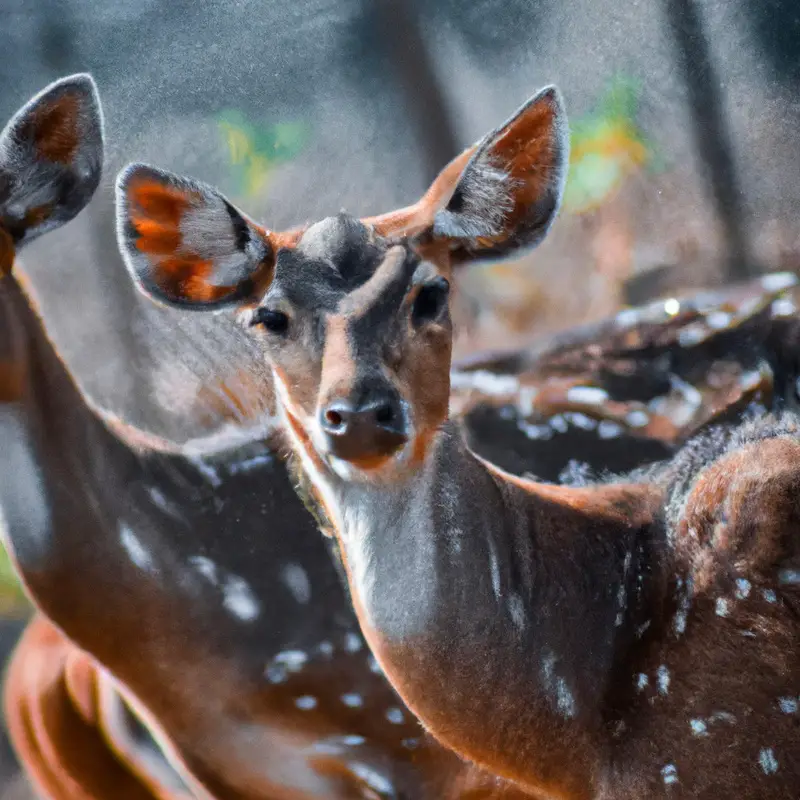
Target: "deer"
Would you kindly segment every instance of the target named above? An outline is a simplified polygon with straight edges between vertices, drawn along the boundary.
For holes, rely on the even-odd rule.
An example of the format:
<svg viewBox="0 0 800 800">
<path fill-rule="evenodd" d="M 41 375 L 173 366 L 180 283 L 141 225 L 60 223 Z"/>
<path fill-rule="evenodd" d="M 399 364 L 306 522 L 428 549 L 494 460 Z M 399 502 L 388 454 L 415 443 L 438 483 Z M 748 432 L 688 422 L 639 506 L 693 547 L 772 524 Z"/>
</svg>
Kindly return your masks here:
<svg viewBox="0 0 800 800">
<path fill-rule="evenodd" d="M 535 797 L 569 799 L 796 797 L 800 788 L 798 589 L 797 476 L 800 425 L 792 409 L 706 430 L 658 465 L 585 485 L 559 485 L 511 475 L 470 449 L 449 413 L 452 324 L 449 310 L 450 282 L 458 265 L 513 256 L 540 243 L 557 215 L 569 154 L 566 115 L 558 89 L 548 86 L 441 173 L 420 201 L 390 214 L 358 219 L 344 213 L 283 234 L 253 222 L 212 187 L 140 163 L 128 166 L 117 179 L 118 239 L 124 259 L 135 285 L 156 303 L 195 312 L 232 312 L 258 341 L 272 373 L 277 407 L 291 448 L 298 492 L 338 549 L 363 638 L 394 688 L 431 736 L 460 757 Z"/>
</svg>

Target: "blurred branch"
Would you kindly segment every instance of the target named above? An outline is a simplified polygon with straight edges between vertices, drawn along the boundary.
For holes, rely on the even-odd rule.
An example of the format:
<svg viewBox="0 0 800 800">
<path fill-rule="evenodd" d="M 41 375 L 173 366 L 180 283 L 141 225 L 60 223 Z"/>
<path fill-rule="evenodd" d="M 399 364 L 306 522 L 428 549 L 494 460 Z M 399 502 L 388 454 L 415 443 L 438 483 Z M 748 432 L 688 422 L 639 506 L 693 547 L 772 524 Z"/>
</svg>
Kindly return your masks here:
<svg viewBox="0 0 800 800">
<path fill-rule="evenodd" d="M 743 280 L 756 274 L 746 239 L 745 214 L 740 201 L 741 191 L 721 94 L 719 90 L 720 80 L 713 62 L 698 3 L 694 0 L 663 0 L 669 29 L 672 35 L 676 58 L 682 72 L 688 95 L 696 147 L 706 167 L 709 184 L 724 231 L 728 249 L 726 276 L 729 280 Z"/>
</svg>

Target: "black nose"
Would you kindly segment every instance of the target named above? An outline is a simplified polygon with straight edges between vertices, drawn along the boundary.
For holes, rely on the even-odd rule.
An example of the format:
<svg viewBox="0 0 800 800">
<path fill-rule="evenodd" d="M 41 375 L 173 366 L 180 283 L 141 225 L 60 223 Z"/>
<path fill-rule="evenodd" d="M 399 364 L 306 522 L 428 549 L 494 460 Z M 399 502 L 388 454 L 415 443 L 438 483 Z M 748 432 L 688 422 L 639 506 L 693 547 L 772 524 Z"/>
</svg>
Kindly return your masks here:
<svg viewBox="0 0 800 800">
<path fill-rule="evenodd" d="M 338 399 L 327 404 L 320 412 L 320 425 L 327 435 L 330 451 L 335 455 L 346 460 L 360 460 L 390 455 L 407 440 L 405 415 L 399 397 L 389 393 L 369 396 L 360 402 Z"/>
</svg>

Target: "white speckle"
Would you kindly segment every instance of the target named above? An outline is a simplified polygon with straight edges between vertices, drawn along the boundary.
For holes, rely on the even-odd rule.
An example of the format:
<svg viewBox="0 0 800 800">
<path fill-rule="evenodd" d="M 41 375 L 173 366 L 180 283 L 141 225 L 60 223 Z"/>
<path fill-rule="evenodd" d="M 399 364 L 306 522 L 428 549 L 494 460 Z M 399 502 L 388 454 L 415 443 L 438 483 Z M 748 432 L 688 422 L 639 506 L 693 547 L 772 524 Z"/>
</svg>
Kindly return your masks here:
<svg viewBox="0 0 800 800">
<path fill-rule="evenodd" d="M 564 716 L 568 718 L 574 718 L 577 713 L 576 703 L 573 695 L 563 678 L 559 677 L 557 681 L 556 691 L 557 695 L 557 706 Z"/>
<path fill-rule="evenodd" d="M 366 740 L 363 736 L 352 734 L 348 735 L 341 736 L 342 743 L 349 746 L 358 746 L 364 744 Z"/>
<path fill-rule="evenodd" d="M 728 712 L 720 711 L 716 711 L 711 714 L 709 718 L 709 722 L 725 722 L 732 725 L 736 723 L 736 717 L 732 714 Z"/>
<path fill-rule="evenodd" d="M 348 632 L 345 637 L 344 646 L 345 651 L 352 654 L 360 651 L 363 647 L 363 643 L 360 636 L 353 632 Z"/>
<path fill-rule="evenodd" d="M 485 395 L 506 395 L 516 393 L 519 389 L 519 380 L 512 376 L 500 375 L 484 370 L 477 370 L 473 372 L 452 372 L 451 377 L 451 389 L 474 389 Z"/>
<path fill-rule="evenodd" d="M 567 390 L 566 396 L 566 400 L 571 403 L 589 405 L 601 405 L 608 401 L 609 397 L 607 392 L 601 388 L 588 386 L 573 386 Z"/>
<path fill-rule="evenodd" d="M 518 401 L 517 405 L 520 413 L 523 417 L 528 417 L 533 413 L 534 407 L 534 402 L 538 393 L 537 389 L 531 387 L 523 386 L 520 390 L 518 396 Z"/>
<path fill-rule="evenodd" d="M 557 432 L 562 433 L 567 432 L 568 428 L 568 423 L 563 415 L 556 415 L 549 419 L 549 424 L 552 429 Z"/>
<path fill-rule="evenodd" d="M 795 714 L 798 710 L 798 699 L 791 697 L 782 697 L 778 699 L 778 704 L 781 711 L 786 714 Z"/>
<path fill-rule="evenodd" d="M 771 292 L 775 292 L 783 290 L 795 285 L 798 279 L 792 273 L 786 272 L 777 272 L 766 275 L 761 278 L 761 284 L 764 290 Z"/>
<path fill-rule="evenodd" d="M 203 556 L 191 556 L 188 560 L 191 565 L 214 585 L 218 584 L 217 565 L 209 559 Z"/>
<path fill-rule="evenodd" d="M 256 597 L 245 580 L 235 575 L 230 575 L 224 581 L 221 586 L 223 594 L 223 606 L 232 614 L 242 620 L 248 622 L 257 618 L 260 612 L 260 606 Z"/>
<path fill-rule="evenodd" d="M 249 472 L 263 465 L 271 464 L 274 460 L 271 453 L 267 452 L 258 454 L 238 462 L 228 464 L 228 469 L 231 475 Z"/>
<path fill-rule="evenodd" d="M 684 633 L 686 629 L 687 615 L 685 611 L 680 611 L 675 614 L 674 620 L 674 629 L 676 634 L 680 635 Z"/>
<path fill-rule="evenodd" d="M 597 425 L 597 421 L 582 413 L 578 412 L 566 412 L 564 415 L 565 419 L 577 428 L 584 430 L 593 430 Z"/>
<path fill-rule="evenodd" d="M 216 470 L 202 458 L 187 456 L 188 459 L 195 467 L 208 481 L 212 486 L 217 487 L 221 486 L 222 482 Z"/>
<path fill-rule="evenodd" d="M 507 605 L 511 618 L 515 625 L 520 630 L 524 630 L 526 626 L 525 612 L 523 602 L 520 596 L 513 592 L 507 600 Z"/>
<path fill-rule="evenodd" d="M 368 658 L 368 666 L 369 670 L 375 674 L 383 675 L 383 671 L 375 658 L 370 654 Z"/>
<path fill-rule="evenodd" d="M 680 392 L 688 405 L 694 410 L 700 409 L 702 402 L 702 395 L 698 389 L 674 375 L 670 376 L 670 382 L 674 389 Z"/>
<path fill-rule="evenodd" d="M 664 303 L 664 311 L 667 315 L 672 316 L 677 315 L 680 311 L 680 303 L 678 299 L 674 298 L 669 298 Z"/>
<path fill-rule="evenodd" d="M 306 570 L 301 566 L 297 564 L 286 564 L 281 571 L 281 577 L 287 587 L 297 602 L 303 604 L 308 604 L 311 598 L 311 588 L 309 579 Z"/>
<path fill-rule="evenodd" d="M 703 326 L 698 324 L 694 324 L 681 329 L 678 333 L 678 341 L 681 347 L 690 347 L 703 341 L 707 338 L 707 334 Z"/>
<path fill-rule="evenodd" d="M 304 695 L 295 699 L 295 703 L 296 707 L 302 710 L 309 710 L 314 709 L 317 705 L 317 699 L 310 695 Z"/>
<path fill-rule="evenodd" d="M 775 591 L 771 589 L 763 589 L 762 594 L 763 598 L 769 603 L 773 604 L 777 602 L 777 596 Z"/>
<path fill-rule="evenodd" d="M 326 657 L 332 656 L 334 652 L 334 647 L 332 643 L 326 640 L 324 640 L 317 645 L 317 649 L 320 654 Z"/>
<path fill-rule="evenodd" d="M 419 745 L 419 740 L 415 738 L 404 738 L 401 743 L 403 747 L 407 749 L 412 750 L 416 749 Z"/>
<path fill-rule="evenodd" d="M 741 374 L 739 380 L 739 386 L 746 390 L 754 388 L 760 384 L 763 376 L 759 371 L 755 370 L 746 371 Z"/>
<path fill-rule="evenodd" d="M 627 414 L 625 420 L 630 427 L 637 428 L 646 426 L 649 422 L 649 415 L 644 411 L 640 409 L 634 409 Z"/>
<path fill-rule="evenodd" d="M 385 711 L 385 717 L 390 723 L 398 725 L 403 724 L 405 720 L 402 710 L 396 707 L 391 707 Z"/>
<path fill-rule="evenodd" d="M 536 440 L 546 440 L 552 438 L 552 429 L 547 425 L 530 424 L 522 420 L 518 422 L 518 427 L 529 439 Z"/>
<path fill-rule="evenodd" d="M 727 328 L 730 324 L 732 320 L 732 314 L 718 310 L 713 312 L 712 312 L 706 316 L 706 322 L 711 329 L 716 330 L 721 330 Z"/>
<path fill-rule="evenodd" d="M 639 319 L 639 312 L 635 309 L 624 309 L 616 314 L 615 320 L 620 327 L 629 327 L 637 323 Z"/>
<path fill-rule="evenodd" d="M 778 576 L 780 584 L 793 585 L 800 584 L 800 569 L 792 568 L 784 568 L 779 571 Z"/>
<path fill-rule="evenodd" d="M 341 696 L 341 700 L 343 704 L 351 708 L 357 708 L 363 706 L 363 699 L 361 695 L 357 693 L 346 693 Z"/>
<path fill-rule="evenodd" d="M 497 554 L 492 540 L 490 538 L 489 545 L 489 555 L 491 579 L 493 591 L 496 598 L 500 599 L 500 572 Z"/>
<path fill-rule="evenodd" d="M 649 685 L 649 677 L 644 673 L 639 673 L 637 677 L 637 683 L 636 681 L 637 690 L 641 692 Z"/>
<path fill-rule="evenodd" d="M 598 426 L 598 434 L 601 439 L 610 439 L 618 437 L 623 432 L 623 428 L 617 423 L 607 420 L 602 420 Z"/>
<path fill-rule="evenodd" d="M 749 596 L 751 588 L 751 582 L 744 578 L 736 578 L 736 586 L 735 595 L 737 599 L 741 600 L 745 599 Z"/>
<path fill-rule="evenodd" d="M 657 684 L 659 693 L 664 696 L 668 694 L 671 679 L 669 671 L 665 665 L 661 665 L 657 671 Z"/>
<path fill-rule="evenodd" d="M 759 763 L 764 773 L 768 775 L 775 774 L 778 770 L 779 765 L 772 748 L 762 748 L 759 753 Z"/>
<path fill-rule="evenodd" d="M 273 683 L 281 683 L 285 681 L 289 672 L 299 672 L 308 661 L 308 657 L 305 652 L 298 650 L 288 650 L 278 653 L 267 667 L 265 671 L 266 677 Z"/>
<path fill-rule="evenodd" d="M 741 636 L 745 637 L 746 638 L 756 638 L 756 635 L 754 631 L 745 629 L 741 631 Z"/>
<path fill-rule="evenodd" d="M 647 620 L 641 625 L 636 629 L 636 634 L 637 638 L 641 638 L 650 626 L 652 620 Z"/>
<path fill-rule="evenodd" d="M 155 567 L 153 560 L 149 552 L 134 533 L 133 530 L 123 523 L 120 523 L 119 529 L 120 539 L 121 543 L 134 565 L 147 572 L 155 572 Z"/>
<path fill-rule="evenodd" d="M 708 736 L 707 724 L 703 720 L 699 719 L 691 719 L 690 722 L 690 726 L 694 735 L 699 736 Z"/>
<path fill-rule="evenodd" d="M 771 310 L 773 316 L 780 317 L 793 315 L 798 310 L 795 304 L 790 298 L 779 298 L 772 303 Z"/>
<path fill-rule="evenodd" d="M 674 764 L 669 764 L 661 769 L 662 778 L 665 785 L 670 785 L 678 782 L 678 778 L 677 769 Z"/>
<path fill-rule="evenodd" d="M 354 762 L 349 765 L 353 773 L 363 780 L 366 785 L 383 796 L 391 796 L 394 790 L 391 781 L 369 766 L 359 763 Z"/>
<path fill-rule="evenodd" d="M 716 603 L 716 614 L 721 617 L 726 617 L 728 614 L 728 608 L 729 604 L 726 598 L 717 598 Z"/>
</svg>

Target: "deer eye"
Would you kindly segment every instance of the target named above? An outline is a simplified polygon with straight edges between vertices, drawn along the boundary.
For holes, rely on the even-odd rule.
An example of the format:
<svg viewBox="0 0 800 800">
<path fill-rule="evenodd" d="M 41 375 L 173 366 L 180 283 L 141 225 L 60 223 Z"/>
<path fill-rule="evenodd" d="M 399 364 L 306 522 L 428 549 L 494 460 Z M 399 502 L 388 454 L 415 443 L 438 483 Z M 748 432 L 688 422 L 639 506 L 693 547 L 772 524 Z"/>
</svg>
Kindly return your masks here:
<svg viewBox="0 0 800 800">
<path fill-rule="evenodd" d="M 449 291 L 449 282 L 444 278 L 440 276 L 422 286 L 413 304 L 412 315 L 415 322 L 423 322 L 435 320 L 441 313 L 446 305 Z"/>
<path fill-rule="evenodd" d="M 289 323 L 289 317 L 283 312 L 263 307 L 259 307 L 254 312 L 250 324 L 253 326 L 260 325 L 272 333 L 278 334 L 282 334 L 287 331 Z"/>
</svg>

